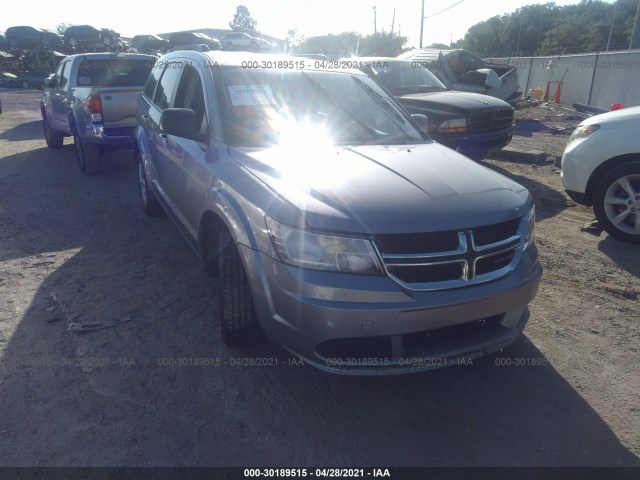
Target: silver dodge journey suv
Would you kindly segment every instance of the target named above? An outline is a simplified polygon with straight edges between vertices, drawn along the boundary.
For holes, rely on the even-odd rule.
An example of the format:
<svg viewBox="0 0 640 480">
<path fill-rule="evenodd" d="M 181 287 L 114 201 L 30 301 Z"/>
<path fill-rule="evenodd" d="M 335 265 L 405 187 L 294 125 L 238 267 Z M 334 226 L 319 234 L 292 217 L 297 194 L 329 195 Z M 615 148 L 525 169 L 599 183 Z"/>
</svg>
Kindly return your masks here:
<svg viewBox="0 0 640 480">
<path fill-rule="evenodd" d="M 348 374 L 407 373 L 461 363 L 510 345 L 521 334 L 529 316 L 527 305 L 536 296 L 541 274 L 534 239 L 534 201 L 526 188 L 429 139 L 423 131 L 427 118 L 420 115 L 410 116 L 383 88 L 360 71 L 324 69 L 323 61 L 245 53 L 176 51 L 159 58 L 138 101 L 135 145 L 142 210 L 152 215 L 164 211 L 175 222 L 209 274 L 216 277 L 222 340 L 229 346 L 246 346 L 266 337 L 322 370 Z"/>
</svg>

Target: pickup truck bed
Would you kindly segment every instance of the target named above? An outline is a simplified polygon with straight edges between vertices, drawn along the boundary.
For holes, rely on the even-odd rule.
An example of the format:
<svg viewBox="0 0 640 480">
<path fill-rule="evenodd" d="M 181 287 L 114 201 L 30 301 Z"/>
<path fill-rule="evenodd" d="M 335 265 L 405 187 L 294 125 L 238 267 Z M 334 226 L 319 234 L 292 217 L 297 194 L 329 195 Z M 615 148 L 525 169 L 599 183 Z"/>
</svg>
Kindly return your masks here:
<svg viewBox="0 0 640 480">
<path fill-rule="evenodd" d="M 64 136 L 73 136 L 79 165 L 84 174 L 95 174 L 101 172 L 101 154 L 104 149 L 113 148 L 131 148 L 135 124 L 136 101 L 156 60 L 154 56 L 138 54 L 118 54 L 99 53 L 74 55 L 65 58 L 58 67 L 55 74 L 45 81 L 45 89 L 41 102 L 41 111 L 43 118 L 45 140 L 50 148 L 61 148 Z"/>
</svg>

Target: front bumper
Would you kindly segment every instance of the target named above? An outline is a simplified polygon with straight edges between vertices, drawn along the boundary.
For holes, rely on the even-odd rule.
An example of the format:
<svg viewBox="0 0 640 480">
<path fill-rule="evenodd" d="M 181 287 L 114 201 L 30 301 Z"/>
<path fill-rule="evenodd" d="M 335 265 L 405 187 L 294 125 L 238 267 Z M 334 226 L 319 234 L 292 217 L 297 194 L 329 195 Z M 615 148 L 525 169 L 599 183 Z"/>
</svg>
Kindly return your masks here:
<svg viewBox="0 0 640 480">
<path fill-rule="evenodd" d="M 511 142 L 515 129 L 515 125 L 507 129 L 503 129 L 499 131 L 483 132 L 471 132 L 450 134 L 429 133 L 430 137 L 435 141 L 469 156 L 481 156 L 501 149 Z"/>
<path fill-rule="evenodd" d="M 561 161 L 561 176 L 564 188 L 571 199 L 582 205 L 591 205 L 591 199 L 587 192 L 587 187 L 590 178 L 596 168 L 606 160 L 599 152 L 594 149 L 588 138 L 576 140 L 566 146 Z"/>
<path fill-rule="evenodd" d="M 305 270 L 286 265 L 260 252 L 241 246 L 240 250 L 245 259 L 260 323 L 266 336 L 314 366 L 328 372 L 359 375 L 382 375 L 415 372 L 459 364 L 506 347 L 520 336 L 529 317 L 527 305 L 536 295 L 542 271 L 534 245 L 525 252 L 517 268 L 509 275 L 493 282 L 455 289 L 434 291 L 407 291 L 386 276 L 363 276 Z"/>
</svg>

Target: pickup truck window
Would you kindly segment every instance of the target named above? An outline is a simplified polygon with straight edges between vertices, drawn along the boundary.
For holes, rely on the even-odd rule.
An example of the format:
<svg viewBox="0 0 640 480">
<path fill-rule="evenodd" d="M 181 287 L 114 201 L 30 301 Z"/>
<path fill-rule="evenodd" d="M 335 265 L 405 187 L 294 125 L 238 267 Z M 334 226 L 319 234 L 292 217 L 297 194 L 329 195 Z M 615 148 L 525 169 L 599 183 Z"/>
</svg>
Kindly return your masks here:
<svg viewBox="0 0 640 480">
<path fill-rule="evenodd" d="M 76 84 L 80 86 L 90 86 L 94 87 L 107 86 L 142 86 L 144 85 L 155 62 L 147 60 L 123 59 L 88 59 L 81 62 L 78 67 L 77 73 Z"/>
<path fill-rule="evenodd" d="M 65 62 L 62 67 L 60 74 L 59 81 L 59 88 L 63 88 L 67 85 L 68 81 L 68 73 L 69 69 L 67 68 L 69 64 L 69 62 Z"/>
<path fill-rule="evenodd" d="M 60 85 L 60 80 L 63 71 L 68 62 L 62 62 L 58 67 L 56 70 L 53 80 L 52 84 L 53 88 L 58 88 Z"/>
</svg>

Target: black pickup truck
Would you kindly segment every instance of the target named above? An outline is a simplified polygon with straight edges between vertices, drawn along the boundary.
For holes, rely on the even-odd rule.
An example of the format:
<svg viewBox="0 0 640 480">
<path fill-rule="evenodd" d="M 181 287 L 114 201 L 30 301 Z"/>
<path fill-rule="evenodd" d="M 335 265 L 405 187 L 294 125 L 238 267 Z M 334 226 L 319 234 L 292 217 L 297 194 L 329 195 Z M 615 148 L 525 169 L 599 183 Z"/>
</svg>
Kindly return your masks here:
<svg viewBox="0 0 640 480">
<path fill-rule="evenodd" d="M 356 66 L 380 83 L 412 114 L 425 114 L 429 120 L 428 135 L 436 141 L 458 151 L 475 160 L 480 160 L 490 153 L 501 149 L 510 142 L 515 130 L 513 107 L 503 100 L 487 95 L 469 92 L 451 91 L 428 70 L 418 63 L 396 58 L 377 57 L 348 58 L 348 64 Z"/>
</svg>

